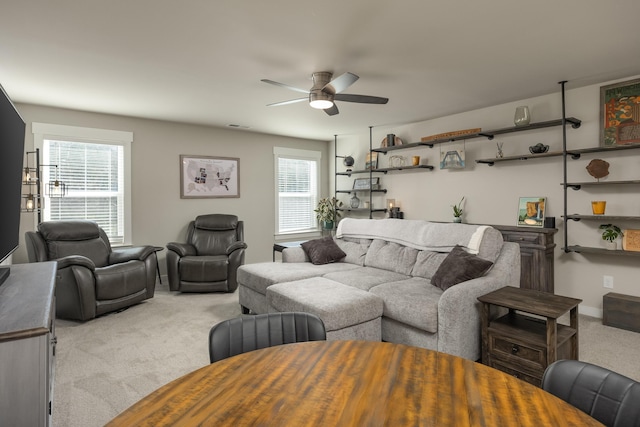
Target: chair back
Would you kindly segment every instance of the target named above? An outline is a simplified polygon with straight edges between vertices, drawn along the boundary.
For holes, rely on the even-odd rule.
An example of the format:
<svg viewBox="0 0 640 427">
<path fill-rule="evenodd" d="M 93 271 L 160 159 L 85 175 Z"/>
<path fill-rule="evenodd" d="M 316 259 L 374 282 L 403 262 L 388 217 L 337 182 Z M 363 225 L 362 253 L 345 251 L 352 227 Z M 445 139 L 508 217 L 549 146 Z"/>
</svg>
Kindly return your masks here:
<svg viewBox="0 0 640 427">
<path fill-rule="evenodd" d="M 549 365 L 543 374 L 542 383 L 543 389 L 585 412 L 608 427 L 640 426 L 640 383 L 602 367 L 576 360 L 560 360 Z"/>
<path fill-rule="evenodd" d="M 282 312 L 245 316 L 224 321 L 212 327 L 209 334 L 209 353 L 211 363 L 246 352 L 279 345 L 299 342 L 327 340 L 324 324 L 320 318 L 314 314 L 298 312 Z"/>
<path fill-rule="evenodd" d="M 199 215 L 195 220 L 190 223 L 188 231 L 187 242 L 193 245 L 196 249 L 198 255 L 225 255 L 227 249 L 234 243 L 244 240 L 243 231 L 243 221 L 238 221 L 238 217 L 234 215 L 218 214 Z"/>
<path fill-rule="evenodd" d="M 59 259 L 71 255 L 82 255 L 92 260 L 96 267 L 102 267 L 108 265 L 109 254 L 111 253 L 111 246 L 105 232 L 95 222 L 87 220 L 66 220 L 62 221 L 48 221 L 38 224 L 38 234 L 40 239 L 32 235 L 27 239 L 28 245 L 33 247 L 28 249 L 30 261 L 42 261 Z"/>
</svg>

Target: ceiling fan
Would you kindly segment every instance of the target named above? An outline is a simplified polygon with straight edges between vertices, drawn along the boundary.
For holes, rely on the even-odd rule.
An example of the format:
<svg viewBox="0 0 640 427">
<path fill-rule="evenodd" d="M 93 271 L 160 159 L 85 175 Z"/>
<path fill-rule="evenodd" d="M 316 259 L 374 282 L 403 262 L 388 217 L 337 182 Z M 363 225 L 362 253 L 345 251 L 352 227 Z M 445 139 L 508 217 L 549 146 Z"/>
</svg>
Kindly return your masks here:
<svg viewBox="0 0 640 427">
<path fill-rule="evenodd" d="M 347 72 L 333 79 L 331 72 L 316 72 L 312 74 L 313 86 L 310 90 L 301 89 L 267 79 L 263 79 L 260 81 L 270 84 L 286 88 L 298 92 L 308 94 L 308 97 L 301 98 L 269 104 L 267 106 L 279 106 L 308 100 L 310 106 L 317 109 L 321 109 L 331 116 L 338 114 L 339 110 L 333 101 L 339 101 L 374 104 L 387 104 L 388 98 L 372 96 L 341 93 L 358 80 L 360 76 Z"/>
</svg>

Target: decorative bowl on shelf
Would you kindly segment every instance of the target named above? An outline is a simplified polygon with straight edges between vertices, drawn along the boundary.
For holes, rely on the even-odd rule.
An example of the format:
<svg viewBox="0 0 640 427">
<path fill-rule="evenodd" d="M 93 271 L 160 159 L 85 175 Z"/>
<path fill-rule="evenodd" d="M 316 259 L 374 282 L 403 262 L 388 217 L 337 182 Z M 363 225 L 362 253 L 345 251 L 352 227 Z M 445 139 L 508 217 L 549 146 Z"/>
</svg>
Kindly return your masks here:
<svg viewBox="0 0 640 427">
<path fill-rule="evenodd" d="M 545 145 L 541 143 L 537 144 L 529 147 L 529 151 L 533 154 L 537 154 L 546 153 L 549 149 L 549 145 Z"/>
</svg>

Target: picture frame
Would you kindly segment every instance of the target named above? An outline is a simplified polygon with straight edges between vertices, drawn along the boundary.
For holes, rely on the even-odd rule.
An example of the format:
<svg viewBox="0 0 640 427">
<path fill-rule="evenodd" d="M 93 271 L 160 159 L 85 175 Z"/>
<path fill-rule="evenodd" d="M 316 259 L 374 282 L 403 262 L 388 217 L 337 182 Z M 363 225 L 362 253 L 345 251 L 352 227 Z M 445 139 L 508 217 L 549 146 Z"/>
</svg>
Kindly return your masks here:
<svg viewBox="0 0 640 427">
<path fill-rule="evenodd" d="M 373 169 L 373 170 L 377 169 L 378 161 L 378 153 L 376 152 L 370 152 L 366 154 L 365 169 L 368 170 Z"/>
<path fill-rule="evenodd" d="M 517 226 L 543 228 L 544 224 L 546 205 L 546 197 L 520 197 L 518 207 Z"/>
<path fill-rule="evenodd" d="M 640 78 L 608 85 L 600 87 L 600 146 L 605 147 L 610 147 L 621 145 L 640 143 Z"/>
<path fill-rule="evenodd" d="M 464 148 L 458 148 L 445 151 L 441 151 L 440 156 L 440 169 L 463 169 L 466 167 L 465 160 L 465 152 Z"/>
<path fill-rule="evenodd" d="M 354 179 L 353 190 L 375 190 L 379 189 L 380 184 L 379 183 L 379 177 L 374 177 L 372 178 L 358 178 Z"/>
<path fill-rule="evenodd" d="M 180 155 L 180 199 L 186 199 L 209 198 L 240 198 L 240 185 L 239 158 L 209 156 L 189 155 Z"/>
</svg>

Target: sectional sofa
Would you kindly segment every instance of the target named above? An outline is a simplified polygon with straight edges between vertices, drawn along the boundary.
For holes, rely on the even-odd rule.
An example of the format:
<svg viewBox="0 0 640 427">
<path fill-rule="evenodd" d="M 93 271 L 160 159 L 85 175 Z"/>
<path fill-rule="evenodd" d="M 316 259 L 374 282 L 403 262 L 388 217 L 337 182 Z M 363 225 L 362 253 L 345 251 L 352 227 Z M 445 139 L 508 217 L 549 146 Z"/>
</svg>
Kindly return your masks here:
<svg viewBox="0 0 640 427">
<path fill-rule="evenodd" d="M 318 314 L 325 323 L 328 339 L 354 339 L 381 340 L 428 348 L 475 360 L 480 358 L 480 306 L 477 297 L 504 286 L 519 286 L 520 270 L 520 253 L 518 243 L 504 242 L 500 232 L 489 226 L 392 219 L 371 220 L 345 218 L 339 224 L 335 237 L 313 240 L 298 247 L 284 249 L 281 262 L 269 262 L 244 265 L 238 269 L 239 300 L 244 312 L 262 313 L 278 311 L 303 311 Z"/>
</svg>

